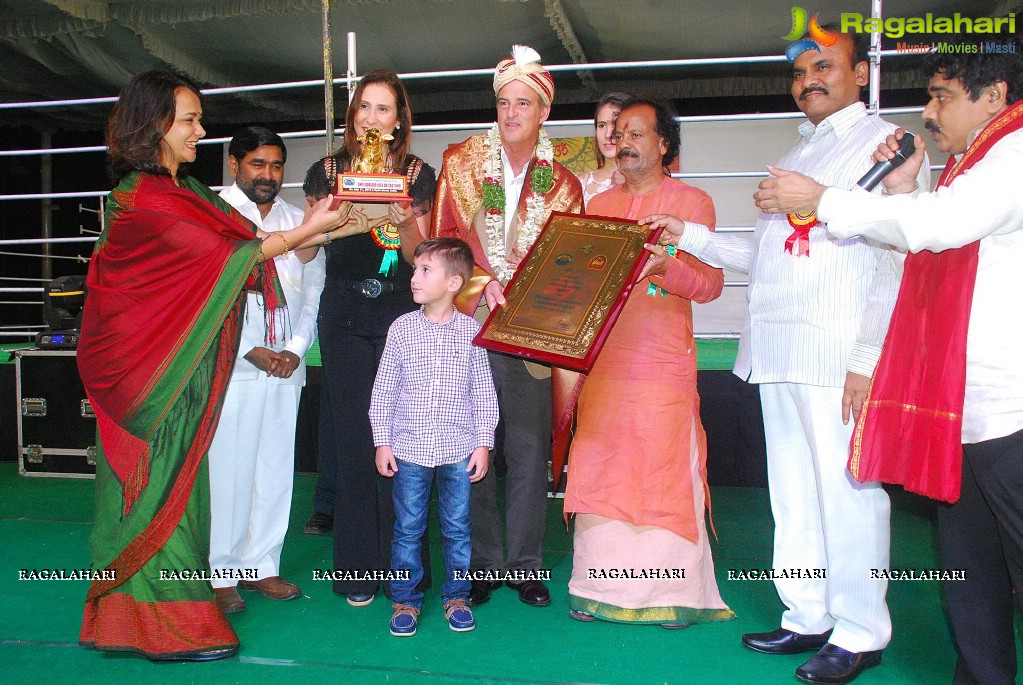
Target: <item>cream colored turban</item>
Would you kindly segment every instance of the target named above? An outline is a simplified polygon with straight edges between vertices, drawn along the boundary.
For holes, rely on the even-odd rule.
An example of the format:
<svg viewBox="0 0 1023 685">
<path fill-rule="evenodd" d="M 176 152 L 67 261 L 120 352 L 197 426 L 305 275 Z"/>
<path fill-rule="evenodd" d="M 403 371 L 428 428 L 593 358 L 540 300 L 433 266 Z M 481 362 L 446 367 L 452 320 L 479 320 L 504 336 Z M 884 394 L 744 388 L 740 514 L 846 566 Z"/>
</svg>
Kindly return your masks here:
<svg viewBox="0 0 1023 685">
<path fill-rule="evenodd" d="M 555 90 L 552 76 L 540 63 L 540 57 L 538 53 L 528 46 L 514 45 L 512 49 L 512 57 L 501 61 L 496 68 L 494 78 L 494 91 L 496 96 L 504 86 L 513 81 L 520 81 L 536 91 L 543 104 L 549 106 L 553 99 Z"/>
</svg>

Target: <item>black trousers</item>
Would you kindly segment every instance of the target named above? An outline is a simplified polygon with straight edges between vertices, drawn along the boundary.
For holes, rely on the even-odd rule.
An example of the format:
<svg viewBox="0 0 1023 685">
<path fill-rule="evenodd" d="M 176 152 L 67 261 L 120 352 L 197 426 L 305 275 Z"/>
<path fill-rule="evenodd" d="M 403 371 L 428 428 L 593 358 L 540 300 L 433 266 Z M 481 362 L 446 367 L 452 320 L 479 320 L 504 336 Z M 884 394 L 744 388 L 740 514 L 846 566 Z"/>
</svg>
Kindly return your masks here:
<svg viewBox="0 0 1023 685">
<path fill-rule="evenodd" d="M 488 356 L 497 393 L 504 434 L 503 452 L 506 465 L 505 488 L 506 515 L 503 523 L 497 504 L 497 476 L 492 453 L 489 472 L 483 480 L 473 485 L 471 492 L 472 545 L 471 568 L 493 570 L 536 570 L 541 568 L 543 543 L 546 525 L 547 491 L 547 464 L 551 451 L 551 379 L 533 379 L 520 358 L 488 351 Z M 501 534 L 506 534 L 506 555 Z"/>
<path fill-rule="evenodd" d="M 375 449 L 368 415 L 373 383 L 387 337 L 357 335 L 346 329 L 336 330 L 320 330 L 323 376 L 321 392 L 320 460 L 332 460 L 334 468 L 334 534 L 333 567 L 335 571 L 369 572 L 389 570 L 395 517 L 392 495 L 391 479 L 379 476 L 375 466 Z M 342 579 L 333 581 L 334 593 L 376 593 L 380 581 L 367 579 Z M 430 586 L 429 539 L 424 535 L 422 549 L 424 579 L 420 589 Z M 385 582 L 384 591 L 389 595 L 389 587 Z"/>
<path fill-rule="evenodd" d="M 325 406 L 323 395 L 326 383 L 322 381 L 320 396 L 320 409 L 317 427 L 317 477 L 315 483 L 313 501 L 313 511 L 325 515 L 333 520 L 335 499 L 336 465 L 333 456 L 336 450 L 325 450 L 322 445 L 322 441 L 331 429 L 333 419 L 322 413 Z"/>
<path fill-rule="evenodd" d="M 954 681 L 958 685 L 1013 685 L 1017 668 L 1014 627 L 1014 587 L 1017 601 L 1023 591 L 1023 430 L 1008 436 L 963 446 L 963 473 L 960 499 L 954 505 L 938 507 L 938 531 L 943 569 L 966 569 L 966 580 L 947 580 L 943 582 L 950 623 L 958 658 Z"/>
</svg>

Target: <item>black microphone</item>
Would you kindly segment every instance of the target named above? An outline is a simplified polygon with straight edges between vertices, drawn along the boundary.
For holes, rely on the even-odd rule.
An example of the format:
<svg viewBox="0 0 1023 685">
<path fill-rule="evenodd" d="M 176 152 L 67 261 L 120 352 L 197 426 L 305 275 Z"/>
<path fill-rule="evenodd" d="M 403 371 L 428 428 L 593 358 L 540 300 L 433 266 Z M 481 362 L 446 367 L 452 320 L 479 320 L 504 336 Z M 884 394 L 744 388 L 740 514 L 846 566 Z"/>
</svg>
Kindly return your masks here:
<svg viewBox="0 0 1023 685">
<path fill-rule="evenodd" d="M 914 135 L 906 131 L 903 137 L 899 142 L 899 149 L 893 158 L 885 161 L 878 162 L 855 184 L 869 192 L 874 189 L 880 181 L 896 168 L 905 162 L 915 151 Z"/>
</svg>

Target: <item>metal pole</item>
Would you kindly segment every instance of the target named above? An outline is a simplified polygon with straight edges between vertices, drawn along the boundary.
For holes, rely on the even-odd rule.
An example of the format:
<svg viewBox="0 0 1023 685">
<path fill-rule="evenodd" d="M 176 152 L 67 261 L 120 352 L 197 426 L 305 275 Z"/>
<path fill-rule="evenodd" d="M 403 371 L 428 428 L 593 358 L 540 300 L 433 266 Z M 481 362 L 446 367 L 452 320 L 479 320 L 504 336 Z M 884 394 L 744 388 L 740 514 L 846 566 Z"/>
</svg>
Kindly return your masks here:
<svg viewBox="0 0 1023 685">
<path fill-rule="evenodd" d="M 356 32 L 347 32 L 347 46 L 348 50 L 347 59 L 346 86 L 348 90 L 348 102 L 349 106 L 354 96 L 353 82 L 357 81 L 356 77 L 357 71 L 356 43 Z"/>
<path fill-rule="evenodd" d="M 881 32 L 871 34 L 870 50 L 871 54 L 870 61 L 869 92 L 869 110 L 875 113 L 880 111 L 881 71 Z M 882 17 L 882 0 L 872 0 L 871 17 L 878 18 Z"/>
<path fill-rule="evenodd" d="M 41 204 L 41 235 L 43 239 L 49 239 L 53 237 L 52 224 L 53 202 L 48 198 L 44 198 Z M 52 192 L 52 156 L 48 154 L 42 154 L 40 160 L 41 190 L 43 194 Z M 41 277 L 47 280 L 52 279 L 52 250 L 49 243 L 43 243 L 42 252 L 43 257 L 41 271 Z M 40 146 L 44 151 L 52 147 L 52 135 L 47 131 L 42 131 L 40 135 Z"/>
<path fill-rule="evenodd" d="M 322 0 L 322 28 L 324 87 L 326 141 L 326 156 L 333 154 L 334 140 L 334 109 L 333 86 L 332 53 L 332 42 L 330 24 L 330 0 Z"/>
</svg>

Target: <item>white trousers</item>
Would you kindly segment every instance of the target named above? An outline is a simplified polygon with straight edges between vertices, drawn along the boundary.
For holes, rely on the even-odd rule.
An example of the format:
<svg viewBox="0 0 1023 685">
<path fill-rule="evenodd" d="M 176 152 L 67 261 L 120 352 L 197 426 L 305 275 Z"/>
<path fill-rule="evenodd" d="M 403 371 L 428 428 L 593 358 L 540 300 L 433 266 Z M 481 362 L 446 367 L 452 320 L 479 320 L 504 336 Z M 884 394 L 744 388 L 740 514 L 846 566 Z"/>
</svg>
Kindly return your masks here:
<svg viewBox="0 0 1023 685">
<path fill-rule="evenodd" d="M 229 382 L 222 413 L 209 453 L 211 517 L 210 564 L 212 571 L 230 569 L 244 570 L 255 569 L 260 579 L 279 575 L 280 557 L 289 521 L 293 487 L 295 430 L 301 389 L 299 385 L 272 383 L 260 379 Z M 212 580 L 213 588 L 235 586 L 238 578 Z"/>
<path fill-rule="evenodd" d="M 826 578 L 791 578 L 775 580 L 776 589 L 787 610 L 782 614 L 781 627 L 802 634 L 818 634 L 834 628 L 830 642 L 854 653 L 882 649 L 890 642 L 891 622 L 885 599 L 888 581 L 871 577 L 871 571 L 889 568 L 890 502 L 886 492 L 876 483 L 859 484 L 847 470 L 853 422 L 845 426 L 841 420 L 842 389 L 785 383 L 759 385 L 765 428 L 770 496 L 775 527 L 773 567 L 776 573 L 791 569 L 826 570 Z"/>
</svg>

